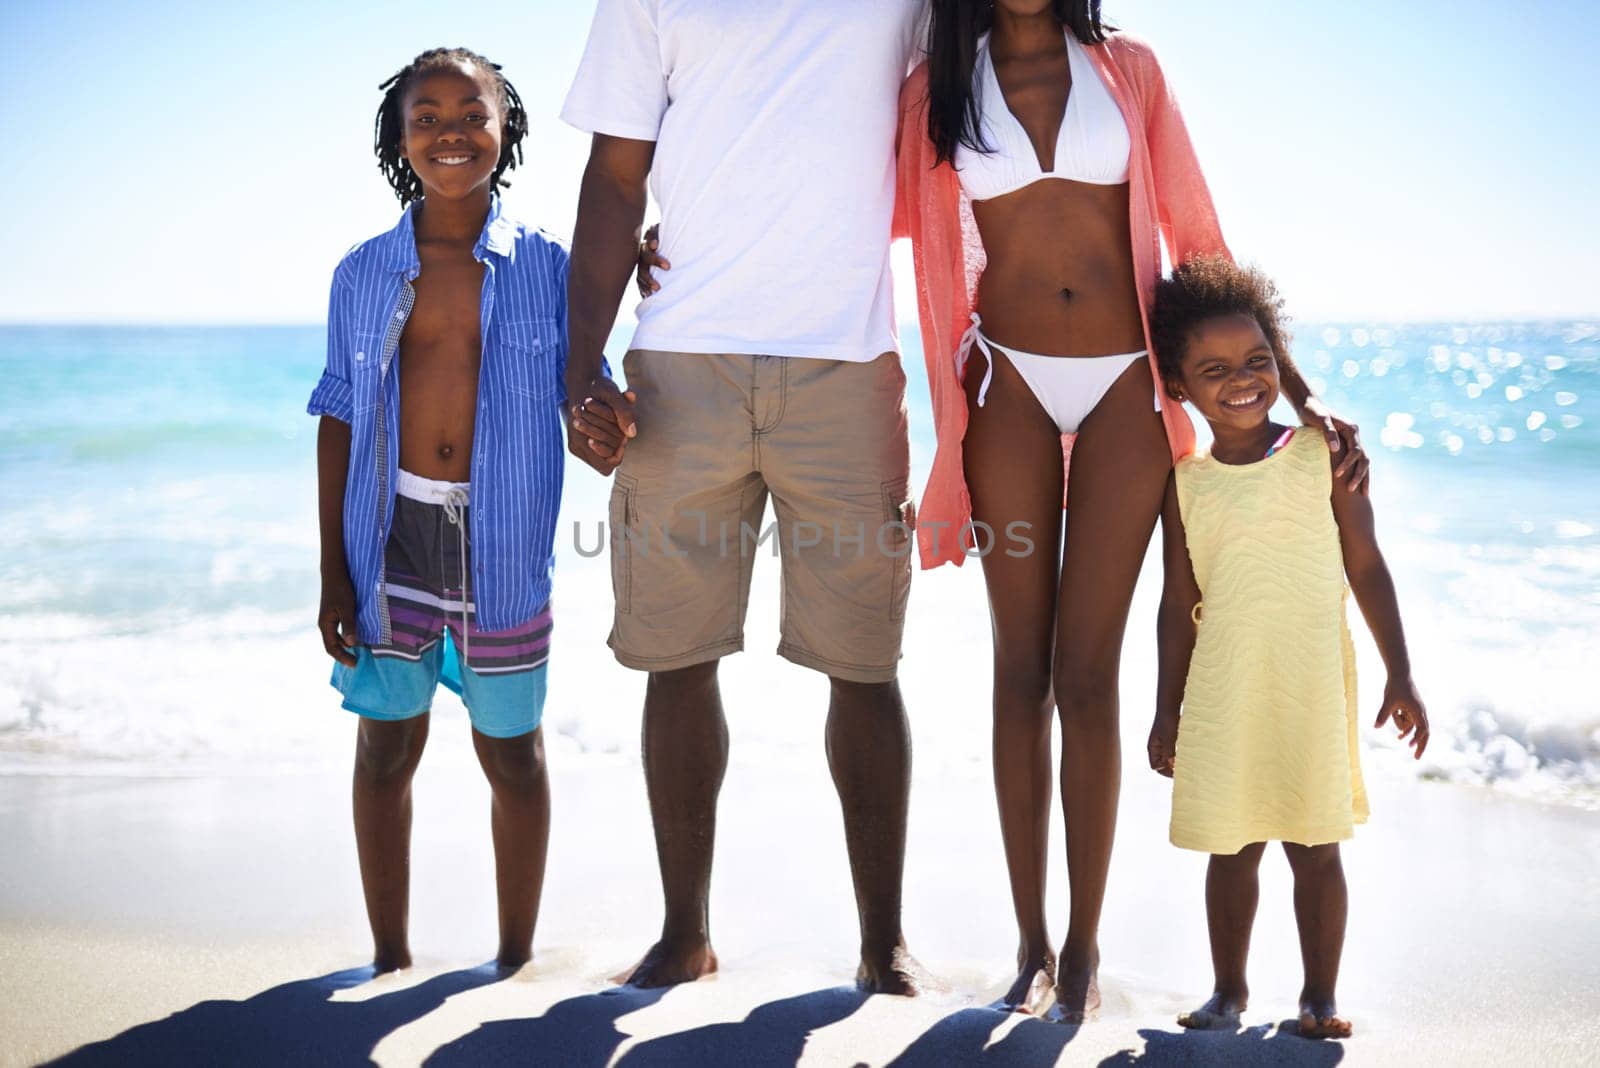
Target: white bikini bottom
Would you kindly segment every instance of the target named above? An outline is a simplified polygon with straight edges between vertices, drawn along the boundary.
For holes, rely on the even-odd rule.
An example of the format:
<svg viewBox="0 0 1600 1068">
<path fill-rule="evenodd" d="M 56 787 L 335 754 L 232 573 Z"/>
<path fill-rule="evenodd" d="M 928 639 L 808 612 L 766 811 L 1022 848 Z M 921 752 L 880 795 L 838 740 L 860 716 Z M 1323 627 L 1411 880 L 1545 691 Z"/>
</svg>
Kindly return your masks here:
<svg viewBox="0 0 1600 1068">
<path fill-rule="evenodd" d="M 979 315 L 972 313 L 972 326 L 964 334 L 956 356 L 957 379 L 963 376 L 971 350 L 975 346 L 984 353 L 988 366 L 976 402 L 982 407 L 992 380 L 996 350 L 1003 352 L 1029 387 L 1044 410 L 1063 434 L 1075 433 L 1122 373 L 1135 361 L 1148 358 L 1148 350 L 1097 357 L 1067 357 L 1043 355 L 1002 348 L 983 335 Z M 1155 399 L 1155 410 L 1160 410 L 1159 396 Z"/>
</svg>

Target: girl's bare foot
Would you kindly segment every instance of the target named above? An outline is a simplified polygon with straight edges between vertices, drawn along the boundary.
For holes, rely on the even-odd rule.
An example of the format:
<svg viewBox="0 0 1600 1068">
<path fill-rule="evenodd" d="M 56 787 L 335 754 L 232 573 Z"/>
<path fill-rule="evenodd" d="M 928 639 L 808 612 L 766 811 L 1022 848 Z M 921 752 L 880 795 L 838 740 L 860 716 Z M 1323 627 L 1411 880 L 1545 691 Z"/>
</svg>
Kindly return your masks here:
<svg viewBox="0 0 1600 1068">
<path fill-rule="evenodd" d="M 717 958 L 708 941 L 696 940 L 681 945 L 661 941 L 651 947 L 640 962 L 627 974 L 616 978 L 624 984 L 642 988 L 656 988 L 694 981 L 716 973 L 718 966 Z"/>
<path fill-rule="evenodd" d="M 1240 1015 L 1247 1007 L 1247 990 L 1241 989 L 1235 991 L 1218 990 L 1201 1007 L 1179 1015 L 1176 1023 L 1186 1028 L 1204 1030 L 1236 1030 L 1240 1025 Z"/>
<path fill-rule="evenodd" d="M 1338 1014 L 1334 1001 L 1330 998 L 1326 1000 L 1318 999 L 1302 999 L 1298 1021 L 1298 1033 L 1307 1038 L 1349 1038 L 1353 1032 L 1352 1024 Z"/>
<path fill-rule="evenodd" d="M 1056 1005 L 1061 1021 L 1070 1024 L 1080 1024 L 1097 1012 L 1101 1005 L 1101 997 L 1098 985 L 1098 950 L 1084 967 L 1072 967 L 1065 958 L 1059 966 L 1056 984 Z"/>
<path fill-rule="evenodd" d="M 1044 1016 L 1049 1010 L 1056 996 L 1056 959 L 1049 953 L 1036 955 L 1024 953 L 1019 962 L 1019 972 L 1015 981 L 1002 1000 L 1004 1007 L 1011 1011 L 1029 1015 Z"/>
<path fill-rule="evenodd" d="M 934 986 L 927 972 L 909 953 L 904 945 L 899 945 L 885 954 L 863 955 L 856 977 L 856 988 L 868 994 L 886 994 L 913 997 Z"/>
</svg>

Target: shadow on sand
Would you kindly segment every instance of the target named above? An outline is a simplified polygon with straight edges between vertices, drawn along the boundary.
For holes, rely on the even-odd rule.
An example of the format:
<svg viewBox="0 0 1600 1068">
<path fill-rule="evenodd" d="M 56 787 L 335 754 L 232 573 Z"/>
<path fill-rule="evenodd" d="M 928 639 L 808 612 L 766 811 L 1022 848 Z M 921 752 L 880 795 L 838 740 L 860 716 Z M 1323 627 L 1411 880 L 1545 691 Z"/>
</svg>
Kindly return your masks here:
<svg viewBox="0 0 1600 1068">
<path fill-rule="evenodd" d="M 1283 1020 L 1275 1030 L 1267 1025 L 1252 1026 L 1235 1032 L 1140 1029 L 1139 1034 L 1146 1040 L 1143 1052 L 1125 1051 L 1100 1062 L 1101 1068 L 1119 1068 L 1137 1065 L 1211 1065 L 1222 1066 L 1291 1065 L 1321 1068 L 1339 1063 L 1344 1057 L 1344 1046 L 1338 1041 L 1304 1039 L 1296 1033 L 1296 1020 Z"/>
<path fill-rule="evenodd" d="M 943 1068 L 947 1066 L 981 1066 L 985 1068 L 1001 1068 L 1008 1065 L 1029 1066 L 1056 1064 L 1066 1046 L 1078 1033 L 1079 1027 L 1030 1017 L 1021 1019 L 1001 1040 L 990 1045 L 992 1033 L 1011 1018 L 1008 1012 L 993 1008 L 972 1007 L 958 1011 L 942 1019 L 919 1037 L 886 1068 Z"/>
<path fill-rule="evenodd" d="M 382 1037 L 438 1009 L 451 996 L 498 981 L 502 976 L 492 965 L 446 973 L 398 990 L 359 1001 L 334 1001 L 334 994 L 372 980 L 371 968 L 359 968 L 282 984 L 242 1001 L 205 1001 L 160 1020 L 136 1026 L 109 1039 L 84 1046 L 49 1064 L 69 1068 L 104 1065 L 200 1065 L 365 1064 Z"/>
<path fill-rule="evenodd" d="M 588 1068 L 606 1066 L 625 1037 L 614 1025 L 618 1018 L 658 1000 L 664 992 L 624 987 L 557 1003 L 539 1017 L 490 1022 L 438 1051 L 425 1062 L 427 1068 L 463 1068 L 480 1065 L 539 1063 Z M 755 1007 L 742 1021 L 711 1024 L 650 1039 L 633 1047 L 618 1062 L 618 1068 L 655 1068 L 659 1066 L 776 1066 L 797 1064 L 811 1032 L 845 1019 L 865 1002 L 865 996 L 850 988 L 831 988 L 786 998 Z"/>
</svg>

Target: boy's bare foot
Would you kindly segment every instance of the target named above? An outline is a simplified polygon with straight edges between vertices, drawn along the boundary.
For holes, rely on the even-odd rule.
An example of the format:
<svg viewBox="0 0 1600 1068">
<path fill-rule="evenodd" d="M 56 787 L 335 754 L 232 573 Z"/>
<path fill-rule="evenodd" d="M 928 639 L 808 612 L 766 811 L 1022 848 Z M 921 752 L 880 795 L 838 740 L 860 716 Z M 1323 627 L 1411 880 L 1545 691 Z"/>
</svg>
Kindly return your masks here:
<svg viewBox="0 0 1600 1068">
<path fill-rule="evenodd" d="M 1072 1024 L 1080 1024 L 1097 1012 L 1101 1005 L 1101 997 L 1098 985 L 1098 953 L 1096 950 L 1088 966 L 1081 968 L 1069 968 L 1064 960 L 1059 966 L 1055 990 L 1056 994 L 1056 1006 L 1061 1022 Z"/>
<path fill-rule="evenodd" d="M 1302 1037 L 1318 1039 L 1327 1038 L 1349 1038 L 1353 1032 L 1352 1023 L 1340 1016 L 1332 999 L 1302 999 L 1298 1021 L 1298 1032 Z"/>
<path fill-rule="evenodd" d="M 408 949 L 402 948 L 397 950 L 380 951 L 375 953 L 371 968 L 375 976 L 408 969 L 412 966 L 412 959 Z"/>
<path fill-rule="evenodd" d="M 1181 1014 L 1177 1017 L 1177 1023 L 1182 1027 L 1201 1030 L 1237 1030 L 1240 1025 L 1240 1015 L 1247 1007 L 1247 991 L 1242 989 L 1237 991 L 1216 991 L 1207 1002 L 1198 1008 Z"/>
<path fill-rule="evenodd" d="M 615 978 L 621 983 L 641 988 L 658 988 L 697 980 L 716 973 L 718 969 L 718 960 L 708 941 L 696 940 L 680 945 L 661 941 L 651 947 L 640 962 L 630 972 Z"/>
<path fill-rule="evenodd" d="M 1052 955 L 1046 954 L 1034 956 L 1025 954 L 1020 963 L 1018 977 L 1002 1000 L 1004 1007 L 1014 1012 L 1038 1016 L 1043 1016 L 1048 1012 L 1056 997 L 1056 961 Z"/>
<path fill-rule="evenodd" d="M 886 994 L 913 997 L 934 986 L 930 976 L 902 944 L 895 947 L 886 954 L 863 955 L 856 977 L 856 985 L 859 990 L 871 994 Z"/>
</svg>

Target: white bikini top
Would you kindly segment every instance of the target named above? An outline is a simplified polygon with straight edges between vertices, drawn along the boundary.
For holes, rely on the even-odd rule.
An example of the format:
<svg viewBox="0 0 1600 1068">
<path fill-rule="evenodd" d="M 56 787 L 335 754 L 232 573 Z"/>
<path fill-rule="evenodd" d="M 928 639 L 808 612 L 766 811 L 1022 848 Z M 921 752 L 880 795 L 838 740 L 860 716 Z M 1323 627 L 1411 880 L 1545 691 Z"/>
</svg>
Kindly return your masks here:
<svg viewBox="0 0 1600 1068">
<path fill-rule="evenodd" d="M 1053 171 L 1045 173 L 1026 131 L 1008 107 L 990 59 L 987 34 L 980 42 L 974 72 L 974 93 L 980 107 L 982 140 L 994 150 L 985 154 L 957 144 L 954 160 L 962 187 L 972 200 L 988 200 L 1011 193 L 1040 180 L 1055 178 L 1102 185 L 1117 185 L 1128 181 L 1131 141 L 1124 118 L 1079 40 L 1069 31 L 1065 34 L 1072 84 L 1057 138 Z"/>
</svg>

